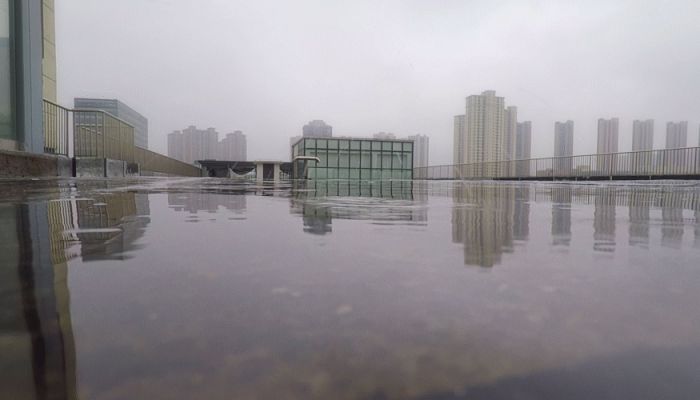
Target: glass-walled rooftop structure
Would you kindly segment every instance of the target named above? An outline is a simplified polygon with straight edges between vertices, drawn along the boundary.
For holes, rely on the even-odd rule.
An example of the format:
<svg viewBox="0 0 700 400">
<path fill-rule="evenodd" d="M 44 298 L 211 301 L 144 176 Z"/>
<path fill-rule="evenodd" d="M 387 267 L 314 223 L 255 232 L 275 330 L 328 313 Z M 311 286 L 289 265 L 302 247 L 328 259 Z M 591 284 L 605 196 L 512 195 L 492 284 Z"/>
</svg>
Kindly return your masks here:
<svg viewBox="0 0 700 400">
<path fill-rule="evenodd" d="M 413 179 L 413 142 L 409 140 L 399 140 L 347 138 L 314 138 L 304 137 L 292 145 L 292 160 L 299 156 L 318 157 L 319 162 L 309 161 L 295 161 L 294 170 L 294 178 L 323 179 L 347 179 L 368 180 Z"/>
</svg>

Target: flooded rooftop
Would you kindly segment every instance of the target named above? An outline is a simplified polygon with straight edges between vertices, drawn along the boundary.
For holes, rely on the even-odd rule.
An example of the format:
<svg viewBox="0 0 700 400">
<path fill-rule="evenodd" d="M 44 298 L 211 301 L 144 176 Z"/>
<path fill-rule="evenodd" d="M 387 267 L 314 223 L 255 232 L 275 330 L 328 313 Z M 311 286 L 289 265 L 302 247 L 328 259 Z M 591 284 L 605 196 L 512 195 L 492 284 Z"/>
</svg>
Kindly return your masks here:
<svg viewBox="0 0 700 400">
<path fill-rule="evenodd" d="M 691 399 L 700 393 L 700 187 L 697 182 L 572 184 L 556 183 L 379 181 L 373 182 L 323 181 L 263 186 L 218 179 L 140 179 L 130 180 L 51 180 L 0 182 L 0 393 L 8 399 L 496 399 Z"/>
</svg>

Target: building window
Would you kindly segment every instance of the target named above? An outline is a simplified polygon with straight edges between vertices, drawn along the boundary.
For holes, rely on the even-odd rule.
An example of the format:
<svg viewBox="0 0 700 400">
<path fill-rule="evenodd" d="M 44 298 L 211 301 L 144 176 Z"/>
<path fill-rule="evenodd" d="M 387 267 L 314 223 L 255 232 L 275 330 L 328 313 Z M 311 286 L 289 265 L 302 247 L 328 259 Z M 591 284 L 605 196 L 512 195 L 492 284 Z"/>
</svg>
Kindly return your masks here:
<svg viewBox="0 0 700 400">
<path fill-rule="evenodd" d="M 15 125 L 13 79 L 14 75 L 13 66 L 13 47 L 12 43 L 13 39 L 13 12 L 12 5 L 13 1 L 9 0 L 0 0 L 0 139 L 6 139 L 17 140 Z"/>
</svg>

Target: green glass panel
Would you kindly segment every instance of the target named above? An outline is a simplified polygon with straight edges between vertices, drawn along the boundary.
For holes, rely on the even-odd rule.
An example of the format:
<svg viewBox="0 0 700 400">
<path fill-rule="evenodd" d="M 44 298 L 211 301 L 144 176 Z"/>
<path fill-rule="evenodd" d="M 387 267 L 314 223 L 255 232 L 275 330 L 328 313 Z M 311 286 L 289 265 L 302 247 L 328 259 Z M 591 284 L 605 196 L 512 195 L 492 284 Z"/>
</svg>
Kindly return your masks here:
<svg viewBox="0 0 700 400">
<path fill-rule="evenodd" d="M 360 152 L 358 151 L 351 151 L 350 156 L 350 167 L 351 169 L 356 168 L 360 168 Z"/>
<path fill-rule="evenodd" d="M 392 173 L 392 179 L 402 179 L 402 172 L 404 171 L 398 170 L 393 170 Z"/>
<path fill-rule="evenodd" d="M 0 112 L 0 138 L 5 139 L 17 140 L 17 130 L 15 129 L 14 102 L 12 87 L 14 85 L 11 67 L 13 63 L 13 56 L 10 45 L 14 39 L 12 29 L 11 18 L 13 18 L 11 11 L 11 3 L 16 3 L 18 8 L 21 2 L 17 1 L 0 0 L 0 72 Z"/>
<path fill-rule="evenodd" d="M 328 168 L 327 171 L 327 178 L 330 179 L 337 179 L 338 177 L 338 169 L 336 168 Z"/>
<path fill-rule="evenodd" d="M 310 179 L 314 179 L 316 178 L 316 174 L 317 168 L 313 167 L 310 167 L 308 170 L 308 178 Z"/>
<path fill-rule="evenodd" d="M 374 150 L 371 154 L 372 168 L 375 169 L 380 169 L 381 167 L 381 152 L 375 151 Z"/>
<path fill-rule="evenodd" d="M 349 179 L 350 173 L 349 174 L 349 169 L 345 168 L 341 168 L 340 170 L 339 168 L 338 178 L 341 179 Z"/>
<path fill-rule="evenodd" d="M 327 141 L 328 149 L 337 149 L 338 147 L 338 141 L 334 139 L 330 139 L 328 140 Z"/>
<path fill-rule="evenodd" d="M 402 143 L 400 142 L 394 142 L 393 145 L 393 151 L 402 151 Z"/>
<path fill-rule="evenodd" d="M 359 175 L 360 171 L 359 169 L 350 169 L 350 179 L 359 179 Z"/>
<path fill-rule="evenodd" d="M 412 167 L 412 153 L 407 152 L 403 152 L 405 153 L 402 153 L 402 164 L 404 169 L 411 169 Z"/>
<path fill-rule="evenodd" d="M 381 157 L 382 159 L 381 167 L 384 171 L 386 169 L 391 169 L 391 153 L 387 152 L 383 152 Z"/>
<path fill-rule="evenodd" d="M 371 153 L 367 152 L 362 152 L 361 155 L 361 167 L 364 168 L 371 168 Z"/>
<path fill-rule="evenodd" d="M 391 170 L 383 169 L 382 172 L 382 180 L 387 180 L 391 179 Z"/>
<path fill-rule="evenodd" d="M 403 167 L 402 159 L 401 157 L 402 153 L 398 152 L 393 152 L 392 155 L 392 168 L 395 169 L 402 169 Z"/>
<path fill-rule="evenodd" d="M 316 155 L 320 160 L 320 162 L 318 162 L 317 166 L 322 167 L 327 167 L 328 155 L 327 151 L 323 150 L 318 150 L 316 151 Z"/>
<path fill-rule="evenodd" d="M 360 148 L 360 141 L 356 140 L 352 140 L 350 143 L 352 151 L 353 150 L 359 150 Z"/>
<path fill-rule="evenodd" d="M 372 169 L 371 172 L 372 180 L 380 180 L 381 178 L 381 170 L 379 169 Z"/>
<path fill-rule="evenodd" d="M 410 170 L 406 170 L 402 171 L 403 175 L 402 178 L 405 179 L 412 179 L 412 171 Z"/>
<path fill-rule="evenodd" d="M 372 150 L 381 150 L 381 143 L 383 142 L 377 141 L 373 141 L 372 144 Z"/>
<path fill-rule="evenodd" d="M 327 177 L 327 169 L 325 168 L 318 168 L 316 174 L 317 179 L 326 179 Z"/>
<path fill-rule="evenodd" d="M 362 142 L 361 146 L 362 150 L 371 150 L 371 142 L 369 141 L 362 141 Z"/>
<path fill-rule="evenodd" d="M 369 169 L 362 169 L 360 172 L 360 178 L 363 180 L 368 180 L 372 179 L 371 172 L 373 172 Z"/>
<path fill-rule="evenodd" d="M 413 149 L 413 143 L 409 142 L 410 143 L 404 143 L 403 146 L 403 150 L 406 151 L 412 151 Z"/>
<path fill-rule="evenodd" d="M 316 139 L 316 147 L 320 149 L 324 149 L 327 148 L 327 140 L 325 139 Z"/>
<path fill-rule="evenodd" d="M 305 139 L 305 147 L 306 149 L 315 148 L 316 146 L 316 139 Z"/>
<path fill-rule="evenodd" d="M 329 150 L 328 153 L 328 167 L 337 167 L 338 165 L 338 161 L 339 155 L 337 151 Z"/>
<path fill-rule="evenodd" d="M 382 142 L 382 150 L 388 151 L 392 150 L 392 142 Z"/>
<path fill-rule="evenodd" d="M 342 149 L 349 149 L 349 141 L 345 140 L 339 140 L 339 148 Z"/>
<path fill-rule="evenodd" d="M 344 168 L 342 167 L 346 168 L 349 167 L 350 153 L 346 151 L 341 150 L 339 154 L 339 167 Z"/>
</svg>

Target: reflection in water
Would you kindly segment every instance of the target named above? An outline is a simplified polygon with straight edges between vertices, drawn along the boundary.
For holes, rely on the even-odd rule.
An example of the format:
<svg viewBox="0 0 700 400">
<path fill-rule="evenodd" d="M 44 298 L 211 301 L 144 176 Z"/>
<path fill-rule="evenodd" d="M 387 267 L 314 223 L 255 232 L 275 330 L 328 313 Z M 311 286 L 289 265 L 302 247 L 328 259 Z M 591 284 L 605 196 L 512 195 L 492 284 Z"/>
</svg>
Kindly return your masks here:
<svg viewBox="0 0 700 400">
<path fill-rule="evenodd" d="M 194 214 L 203 211 L 210 213 L 216 213 L 219 207 L 222 207 L 237 214 L 241 214 L 245 213 L 246 207 L 246 192 L 242 190 L 232 194 L 225 194 L 202 192 L 168 193 L 168 203 L 170 207 L 177 211 L 182 211 Z"/>
<path fill-rule="evenodd" d="M 615 242 L 616 194 L 615 188 L 607 187 L 599 187 L 595 195 L 594 226 L 594 243 L 593 248 L 595 251 L 608 252 L 615 252 Z"/>
<path fill-rule="evenodd" d="M 633 191 L 629 196 L 629 233 L 629 245 L 638 246 L 648 248 L 649 242 L 650 205 L 653 198 L 653 192 L 645 191 Z"/>
<path fill-rule="evenodd" d="M 342 181 L 330 180 L 324 181 L 317 180 L 313 181 L 296 182 L 295 190 L 291 198 L 290 210 L 291 214 L 301 214 L 305 233 L 323 235 L 332 232 L 332 219 L 370 220 L 376 223 L 398 223 L 419 224 L 427 222 L 427 208 L 423 205 L 418 205 L 427 201 L 427 194 L 424 188 L 410 181 Z"/>
<path fill-rule="evenodd" d="M 572 189 L 569 185 L 552 188 L 552 221 L 551 226 L 552 242 L 556 247 L 557 245 L 570 246 L 571 238 Z"/>
<path fill-rule="evenodd" d="M 515 203 L 514 207 L 513 236 L 514 240 L 527 241 L 529 234 L 530 206 L 529 199 L 530 201 L 530 187 L 528 186 L 515 187 L 515 192 L 514 199 Z"/>
<path fill-rule="evenodd" d="M 464 265 L 473 265 L 485 267 L 491 267 L 500 263 L 502 252 L 512 252 L 513 238 L 513 223 L 515 195 L 513 186 L 509 186 L 490 183 L 476 183 L 457 186 L 453 192 L 453 199 L 454 203 L 452 219 L 452 239 L 454 243 L 462 243 L 464 247 Z"/>
<path fill-rule="evenodd" d="M 7 399 L 76 399 L 76 372 L 75 349 L 71 322 L 66 260 L 52 223 L 61 219 L 60 208 L 51 203 L 0 204 L 0 309 L 0 394 Z"/>
<path fill-rule="evenodd" d="M 683 214 L 683 196 L 666 190 L 661 196 L 661 205 L 662 223 L 661 234 L 662 232 L 661 245 L 678 249 L 682 244 L 684 231 Z"/>
</svg>

